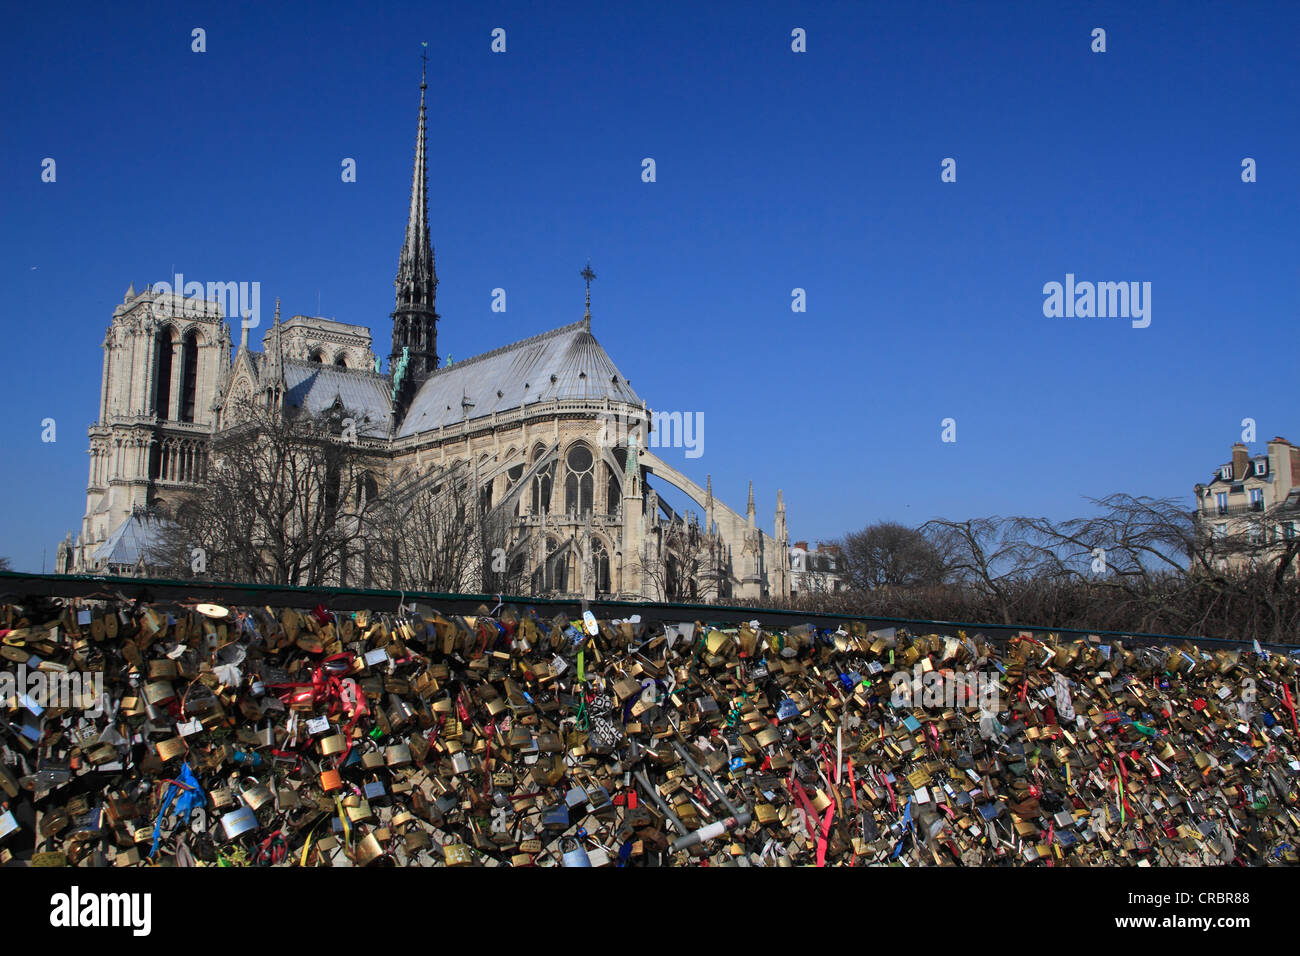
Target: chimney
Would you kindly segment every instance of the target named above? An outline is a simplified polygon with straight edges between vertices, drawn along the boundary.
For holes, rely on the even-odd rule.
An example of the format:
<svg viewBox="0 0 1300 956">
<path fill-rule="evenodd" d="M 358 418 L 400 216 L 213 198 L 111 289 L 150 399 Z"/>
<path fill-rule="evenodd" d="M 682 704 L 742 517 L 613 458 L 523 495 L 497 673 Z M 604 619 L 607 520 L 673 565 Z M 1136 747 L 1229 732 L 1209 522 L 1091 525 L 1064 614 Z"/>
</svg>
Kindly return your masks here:
<svg viewBox="0 0 1300 956">
<path fill-rule="evenodd" d="M 1233 480 L 1240 480 L 1246 476 L 1249 466 L 1249 452 L 1248 447 L 1243 443 L 1239 442 L 1234 444 L 1232 461 L 1233 471 Z"/>
<path fill-rule="evenodd" d="M 794 544 L 794 548 L 807 552 L 808 550 L 808 541 L 799 541 Z"/>
</svg>

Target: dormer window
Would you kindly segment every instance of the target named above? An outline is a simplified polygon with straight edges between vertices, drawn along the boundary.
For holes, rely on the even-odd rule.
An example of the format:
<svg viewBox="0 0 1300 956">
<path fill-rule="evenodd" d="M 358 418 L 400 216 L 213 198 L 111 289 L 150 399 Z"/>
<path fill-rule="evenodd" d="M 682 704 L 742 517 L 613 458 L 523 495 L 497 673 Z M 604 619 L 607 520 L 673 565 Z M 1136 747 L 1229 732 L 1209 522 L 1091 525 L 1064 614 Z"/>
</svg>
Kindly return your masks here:
<svg viewBox="0 0 1300 956">
<path fill-rule="evenodd" d="M 1254 474 L 1260 477 L 1267 475 L 1268 465 L 1267 458 L 1262 458 L 1255 459 L 1254 466 L 1255 469 Z"/>
<path fill-rule="evenodd" d="M 1232 464 L 1227 464 L 1221 467 L 1220 475 L 1222 479 L 1230 481 L 1232 478 Z"/>
</svg>

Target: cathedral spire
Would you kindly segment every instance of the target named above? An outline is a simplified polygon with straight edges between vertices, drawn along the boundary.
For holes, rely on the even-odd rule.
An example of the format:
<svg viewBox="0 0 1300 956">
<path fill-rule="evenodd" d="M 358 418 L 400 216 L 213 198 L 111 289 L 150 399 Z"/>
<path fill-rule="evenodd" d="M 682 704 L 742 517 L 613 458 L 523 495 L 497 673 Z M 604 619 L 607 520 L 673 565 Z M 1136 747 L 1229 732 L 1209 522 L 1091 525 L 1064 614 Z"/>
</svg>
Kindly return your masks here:
<svg viewBox="0 0 1300 956">
<path fill-rule="evenodd" d="M 755 527 L 756 514 L 752 479 L 749 484 L 747 511 L 747 522 L 750 528 Z"/>
<path fill-rule="evenodd" d="M 586 285 L 586 298 L 585 311 L 583 320 L 586 330 L 590 330 L 591 315 L 590 310 L 590 294 L 591 282 L 596 278 L 596 274 L 592 271 L 590 260 L 588 257 L 587 265 L 580 274 L 584 278 Z"/>
<path fill-rule="evenodd" d="M 405 348 L 409 357 L 398 400 L 404 406 L 437 366 L 435 297 L 437 281 L 429 228 L 427 205 L 428 182 L 426 132 L 427 51 L 422 56 L 421 92 L 408 220 L 395 283 L 396 290 L 390 370 Z"/>
</svg>

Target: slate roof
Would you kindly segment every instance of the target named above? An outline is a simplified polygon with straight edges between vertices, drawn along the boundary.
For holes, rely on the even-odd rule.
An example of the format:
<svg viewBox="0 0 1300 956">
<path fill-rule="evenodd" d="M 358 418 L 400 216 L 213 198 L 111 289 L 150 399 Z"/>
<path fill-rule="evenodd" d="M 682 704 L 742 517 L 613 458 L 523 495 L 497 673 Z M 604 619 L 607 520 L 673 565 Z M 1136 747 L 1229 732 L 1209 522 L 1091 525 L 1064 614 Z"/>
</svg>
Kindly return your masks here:
<svg viewBox="0 0 1300 956">
<path fill-rule="evenodd" d="M 158 546 L 162 529 L 161 521 L 155 516 L 138 512 L 125 519 L 94 551 L 93 560 L 97 562 L 106 560 L 109 564 L 135 566 L 143 556 L 147 564 L 151 550 Z"/>
<path fill-rule="evenodd" d="M 326 364 L 286 359 L 283 364 L 287 392 L 286 397 L 289 404 L 306 410 L 314 415 L 327 410 L 339 399 L 346 410 L 360 416 L 357 425 L 357 434 L 371 437 L 388 437 L 392 422 L 391 384 L 386 376 L 362 369 L 351 369 Z"/>
<path fill-rule="evenodd" d="M 403 437 L 513 409 L 525 404 L 556 399 L 607 399 L 641 405 L 641 401 L 582 320 L 462 361 L 434 372 L 418 391 L 396 437 Z"/>
</svg>

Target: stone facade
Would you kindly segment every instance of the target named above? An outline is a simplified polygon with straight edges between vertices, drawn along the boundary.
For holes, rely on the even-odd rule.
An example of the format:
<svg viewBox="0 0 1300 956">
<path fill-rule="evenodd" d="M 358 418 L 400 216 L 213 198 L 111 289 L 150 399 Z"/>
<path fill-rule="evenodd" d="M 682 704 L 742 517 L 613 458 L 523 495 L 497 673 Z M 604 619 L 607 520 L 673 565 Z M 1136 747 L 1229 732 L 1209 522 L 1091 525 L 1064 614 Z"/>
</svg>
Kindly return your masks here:
<svg viewBox="0 0 1300 956">
<path fill-rule="evenodd" d="M 1239 441 L 1233 446 L 1231 460 L 1220 465 L 1208 484 L 1195 484 L 1196 520 L 1212 541 L 1245 542 L 1245 547 L 1229 547 L 1214 559 L 1218 567 L 1225 570 L 1241 570 L 1259 561 L 1273 558 L 1300 533 L 1300 448 L 1280 436 L 1267 442 L 1266 454 L 1251 456 L 1247 445 Z"/>
<path fill-rule="evenodd" d="M 101 414 L 90 430 L 92 462 L 80 538 L 59 545 L 59 571 L 74 572 L 146 568 L 138 549 L 121 544 L 146 538 L 152 514 L 165 514 L 177 496 L 202 492 L 210 437 L 234 423 L 233 412 L 243 401 L 278 402 L 316 412 L 335 406 L 358 416 L 355 440 L 370 457 L 380 485 L 462 462 L 470 469 L 486 513 L 507 518 L 510 560 L 536 593 L 660 600 L 689 597 L 680 584 L 684 576 L 699 583 L 701 597 L 754 598 L 786 596 L 792 587 L 784 501 L 778 493 L 774 535 L 758 528 L 752 486 L 744 515 L 715 499 L 709 478 L 703 487 L 651 452 L 646 439 L 654 417 L 592 335 L 590 305 L 580 320 L 451 365 L 441 365 L 436 348 L 436 274 L 428 227 L 425 86 L 422 82 L 410 215 L 400 256 L 388 375 L 378 374 L 369 328 L 300 314 L 281 322 L 279 303 L 259 352 L 250 349 L 245 331 L 232 361 L 231 338 L 218 303 L 166 293 L 129 291 L 106 335 Z M 653 488 L 662 480 L 698 503 L 702 516 L 675 514 Z M 347 583 L 368 585 L 366 569 L 348 569 Z M 466 580 L 465 590 L 490 590 L 490 582 Z"/>
</svg>

